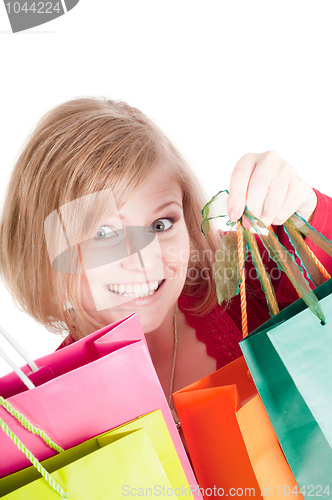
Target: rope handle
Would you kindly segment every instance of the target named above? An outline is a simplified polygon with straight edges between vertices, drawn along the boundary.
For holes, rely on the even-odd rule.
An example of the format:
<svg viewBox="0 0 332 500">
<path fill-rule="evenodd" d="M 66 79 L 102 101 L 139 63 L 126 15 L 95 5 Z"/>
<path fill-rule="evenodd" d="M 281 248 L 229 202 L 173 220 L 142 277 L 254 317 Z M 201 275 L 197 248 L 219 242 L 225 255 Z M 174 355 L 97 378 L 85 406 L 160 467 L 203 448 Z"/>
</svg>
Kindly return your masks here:
<svg viewBox="0 0 332 500">
<path fill-rule="evenodd" d="M 36 387 L 33 383 L 22 370 L 22 369 L 18 367 L 15 362 L 11 360 L 7 354 L 0 347 L 0 357 L 2 357 L 11 367 L 26 386 L 28 389 L 32 389 Z"/>
<path fill-rule="evenodd" d="M 245 250 L 243 228 L 239 220 L 237 222 L 237 237 L 239 261 L 240 287 L 241 319 L 242 317 L 242 333 L 244 339 L 248 334 L 247 307 L 245 284 L 244 259 L 244 254 Z M 268 295 L 272 308 L 271 314 L 276 315 L 279 311 L 279 309 L 273 288 L 262 260 L 255 237 L 250 230 L 247 230 L 246 235 L 250 241 L 250 242 L 255 253 L 255 258 L 260 275 L 262 286 L 266 295 Z M 308 253 L 315 263 L 322 275 L 326 279 L 330 279 L 331 277 L 325 268 L 309 247 L 306 244 L 303 239 L 293 227 L 286 222 L 288 232 L 291 232 L 292 236 L 297 239 L 302 248 Z M 269 226 L 269 230 L 275 235 L 272 226 Z"/>
<path fill-rule="evenodd" d="M 248 335 L 247 310 L 246 294 L 245 283 L 244 256 L 244 241 L 243 228 L 239 220 L 237 222 L 237 241 L 239 260 L 240 286 L 240 294 L 241 310 L 242 328 L 243 338 Z"/>
<path fill-rule="evenodd" d="M 32 358 L 18 342 L 0 325 L 0 333 L 9 343 L 21 356 L 26 362 L 32 371 L 33 372 L 37 372 L 39 368 L 35 363 Z M 0 347 L 0 355 L 12 368 L 26 386 L 30 389 L 35 387 L 33 383 L 29 379 L 22 370 L 22 369 L 17 366 Z"/>
<path fill-rule="evenodd" d="M 17 410 L 6 400 L 0 395 L 0 405 L 4 407 L 12 416 L 18 420 L 21 425 L 33 434 L 40 436 L 47 445 L 51 448 L 55 450 L 59 453 L 65 451 L 61 447 L 51 440 L 44 431 L 36 427 L 21 413 Z"/>
<path fill-rule="evenodd" d="M 0 426 L 7 436 L 11 439 L 21 452 L 23 452 L 27 458 L 53 489 L 59 494 L 62 499 L 66 499 L 69 497 L 62 488 L 53 478 L 32 453 L 26 447 L 22 442 L 11 430 L 1 417 L 0 420 Z M 65 451 L 49 438 L 44 431 L 36 427 L 10 404 L 10 403 L 0 396 L 0 404 L 13 416 L 21 423 L 21 425 L 34 434 L 40 436 L 49 447 L 54 449 L 59 452 Z"/>
<path fill-rule="evenodd" d="M 287 232 L 291 234 L 297 241 L 301 246 L 313 260 L 324 278 L 327 280 L 331 278 L 330 274 L 328 272 L 313 252 L 308 246 L 303 239 L 301 235 L 297 232 L 293 226 L 286 221 L 284 225 L 286 226 Z M 269 228 L 271 232 L 274 232 L 272 226 L 269 227 Z"/>
</svg>

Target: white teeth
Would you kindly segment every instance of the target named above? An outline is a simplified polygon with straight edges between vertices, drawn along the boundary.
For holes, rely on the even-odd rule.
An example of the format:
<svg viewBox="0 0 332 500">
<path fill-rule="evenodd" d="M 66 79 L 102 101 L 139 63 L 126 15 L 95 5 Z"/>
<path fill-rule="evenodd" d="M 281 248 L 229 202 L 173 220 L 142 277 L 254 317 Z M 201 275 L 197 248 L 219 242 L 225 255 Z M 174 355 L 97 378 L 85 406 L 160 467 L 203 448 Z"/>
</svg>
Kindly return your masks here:
<svg viewBox="0 0 332 500">
<path fill-rule="evenodd" d="M 151 281 L 147 283 L 137 284 L 112 284 L 108 285 L 108 289 L 116 294 L 128 297 L 137 298 L 142 297 L 146 297 L 152 295 L 156 290 L 163 280 L 158 281 Z"/>
<path fill-rule="evenodd" d="M 149 288 L 151 291 L 154 290 L 158 287 L 158 281 L 152 281 L 154 282 L 149 282 Z"/>
</svg>

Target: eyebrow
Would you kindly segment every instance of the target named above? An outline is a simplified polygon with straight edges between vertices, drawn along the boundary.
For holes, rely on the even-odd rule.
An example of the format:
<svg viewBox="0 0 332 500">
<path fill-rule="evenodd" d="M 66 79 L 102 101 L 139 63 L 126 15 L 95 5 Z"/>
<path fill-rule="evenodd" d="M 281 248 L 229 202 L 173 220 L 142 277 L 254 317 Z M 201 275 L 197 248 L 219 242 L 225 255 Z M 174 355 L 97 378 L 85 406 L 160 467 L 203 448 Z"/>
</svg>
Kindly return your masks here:
<svg viewBox="0 0 332 500">
<path fill-rule="evenodd" d="M 177 204 L 181 209 L 183 208 L 182 204 L 181 204 L 176 201 L 171 201 L 163 204 L 153 211 L 152 214 L 155 214 L 167 207 L 173 204 Z M 119 218 L 122 220 L 126 219 L 126 217 L 120 214 L 118 214 Z"/>
</svg>

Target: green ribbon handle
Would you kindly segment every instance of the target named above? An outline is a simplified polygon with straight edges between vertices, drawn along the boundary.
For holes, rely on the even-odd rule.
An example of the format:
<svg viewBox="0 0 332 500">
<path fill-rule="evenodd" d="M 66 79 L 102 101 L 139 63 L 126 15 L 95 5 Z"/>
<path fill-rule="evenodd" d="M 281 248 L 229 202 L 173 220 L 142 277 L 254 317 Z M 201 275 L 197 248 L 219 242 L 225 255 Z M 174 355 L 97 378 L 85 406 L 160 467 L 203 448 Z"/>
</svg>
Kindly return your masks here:
<svg viewBox="0 0 332 500">
<path fill-rule="evenodd" d="M 298 293 L 298 294 L 305 302 L 307 306 L 320 320 L 322 324 L 325 324 L 325 317 L 319 301 L 313 291 L 310 287 L 308 282 L 305 278 L 302 268 L 296 263 L 295 259 L 279 241 L 276 235 L 273 233 L 261 222 L 260 223 L 267 232 L 267 235 L 263 234 L 257 223 L 258 219 L 254 218 L 247 209 L 244 215 L 250 220 L 256 232 L 270 256 L 281 270 L 284 271 Z"/>
<path fill-rule="evenodd" d="M 290 226 L 296 230 L 298 234 L 302 234 L 307 237 L 332 257 L 332 242 L 319 233 L 296 213 L 284 224 L 285 230 L 294 246 L 296 254 L 300 259 L 303 269 L 297 264 L 295 259 L 279 241 L 276 235 L 272 232 L 260 221 L 250 213 L 246 207 L 240 221 L 242 226 L 243 216 L 250 221 L 256 233 L 270 256 L 281 270 L 286 273 L 291 282 L 310 310 L 320 319 L 321 323 L 325 324 L 325 317 L 319 302 L 304 276 L 303 268 L 307 274 L 316 286 L 321 283 L 322 278 L 317 275 L 317 267 L 305 252 L 295 237 L 291 235 Z M 205 206 L 202 211 L 203 219 L 201 229 L 204 235 L 210 230 L 209 221 L 220 217 L 227 217 L 227 205 L 228 191 L 224 190 L 215 195 Z M 216 284 L 217 293 L 219 304 L 224 300 L 228 300 L 239 293 L 239 281 L 234 280 L 230 285 L 225 284 L 227 272 L 219 262 L 215 269 L 218 273 Z M 236 269 L 235 261 L 238 257 L 235 247 L 235 233 L 230 231 L 236 223 L 227 222 L 232 227 L 221 241 L 220 246 L 222 256 L 229 247 L 232 251 L 232 259 L 223 259 L 223 265 L 229 267 L 232 271 Z M 257 248 L 250 242 L 245 228 L 243 228 L 247 243 L 247 247 L 253 258 L 253 263 L 256 269 L 271 312 L 271 306 L 261 278 L 262 274 L 257 263 Z M 220 276 L 224 277 L 223 281 Z"/>
<path fill-rule="evenodd" d="M 269 275 L 265 269 L 259 250 L 259 248 L 255 236 L 247 229 L 243 227 L 243 231 L 245 239 L 247 243 L 248 248 L 252 257 L 252 261 L 257 273 L 257 276 L 259 280 L 266 299 L 271 317 L 278 313 L 279 311 L 274 289 Z"/>
<path fill-rule="evenodd" d="M 216 286 L 217 296 L 219 304 L 225 301 L 229 301 L 233 297 L 239 293 L 240 280 L 239 260 L 237 244 L 237 233 L 231 230 L 236 223 L 232 223 L 230 229 L 227 233 L 221 240 L 219 248 L 216 253 L 216 257 L 214 265 L 214 278 Z M 244 261 L 245 262 L 247 256 L 247 252 L 245 252 Z"/>
<path fill-rule="evenodd" d="M 203 221 L 201 224 L 201 230 L 204 235 L 208 233 L 210 229 L 209 221 L 216 218 L 223 217 L 227 217 L 227 204 L 228 192 L 229 191 L 225 190 L 218 193 L 203 207 L 202 211 Z"/>
</svg>

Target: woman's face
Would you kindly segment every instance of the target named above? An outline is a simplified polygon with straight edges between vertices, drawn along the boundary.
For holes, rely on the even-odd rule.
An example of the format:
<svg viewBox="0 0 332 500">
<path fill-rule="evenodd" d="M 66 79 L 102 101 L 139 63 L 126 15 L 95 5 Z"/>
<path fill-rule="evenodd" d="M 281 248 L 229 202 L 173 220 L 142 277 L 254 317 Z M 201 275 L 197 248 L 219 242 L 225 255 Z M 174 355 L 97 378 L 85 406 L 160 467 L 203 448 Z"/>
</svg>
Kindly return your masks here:
<svg viewBox="0 0 332 500">
<path fill-rule="evenodd" d="M 166 168 L 157 167 L 143 184 L 137 188 L 119 211 L 107 215 L 100 220 L 98 230 L 87 246 L 82 248 L 83 264 L 85 270 L 82 275 L 82 291 L 84 308 L 94 317 L 103 323 L 108 324 L 137 311 L 145 333 L 155 330 L 159 327 L 176 302 L 182 290 L 186 278 L 190 249 L 190 243 L 182 208 L 182 194 L 180 186 L 173 180 Z M 98 267 L 98 255 L 103 257 L 100 261 Z"/>
</svg>

